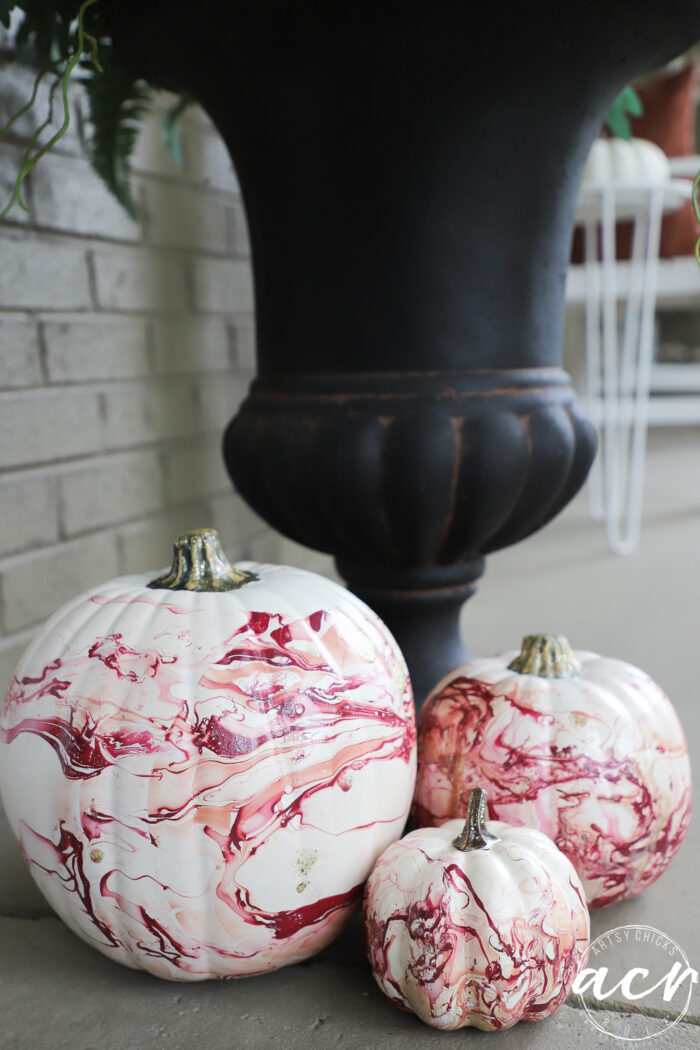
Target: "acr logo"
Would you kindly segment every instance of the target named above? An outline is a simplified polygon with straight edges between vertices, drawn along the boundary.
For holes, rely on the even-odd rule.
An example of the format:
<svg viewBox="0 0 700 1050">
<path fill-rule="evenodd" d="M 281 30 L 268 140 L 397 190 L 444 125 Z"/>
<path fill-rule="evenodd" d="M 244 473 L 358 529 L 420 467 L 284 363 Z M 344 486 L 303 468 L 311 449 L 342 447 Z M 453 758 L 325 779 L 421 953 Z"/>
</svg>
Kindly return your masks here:
<svg viewBox="0 0 700 1050">
<path fill-rule="evenodd" d="M 647 1040 L 667 1032 L 683 1018 L 690 1005 L 693 987 L 698 981 L 698 973 L 690 964 L 684 951 L 672 938 L 652 926 L 632 924 L 615 928 L 601 935 L 591 943 L 587 957 L 575 980 L 572 988 L 595 1028 L 612 1038 L 631 1042 Z M 609 1000 L 615 1000 L 615 1013 L 603 1013 Z M 620 1000 L 630 1006 L 630 1014 L 619 1014 Z"/>
</svg>

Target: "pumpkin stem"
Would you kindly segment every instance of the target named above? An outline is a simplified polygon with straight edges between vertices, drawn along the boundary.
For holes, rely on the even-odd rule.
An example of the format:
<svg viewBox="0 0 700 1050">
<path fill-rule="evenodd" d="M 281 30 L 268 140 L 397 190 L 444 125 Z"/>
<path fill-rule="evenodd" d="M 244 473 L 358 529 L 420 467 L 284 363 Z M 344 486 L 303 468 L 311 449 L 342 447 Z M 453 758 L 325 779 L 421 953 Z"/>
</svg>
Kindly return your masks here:
<svg viewBox="0 0 700 1050">
<path fill-rule="evenodd" d="M 483 825 L 486 815 L 487 793 L 481 788 L 472 788 L 469 795 L 466 820 L 463 830 L 452 842 L 453 847 L 464 852 L 486 847 L 500 841 L 498 837 L 489 832 Z"/>
<path fill-rule="evenodd" d="M 565 636 L 538 634 L 526 636 L 523 640 L 521 652 L 509 665 L 509 669 L 524 674 L 547 678 L 566 678 L 579 677 L 582 673 L 582 667 Z"/>
<path fill-rule="evenodd" d="M 259 580 L 258 576 L 253 573 L 235 568 L 228 560 L 222 548 L 218 534 L 215 529 L 199 529 L 181 535 L 174 543 L 172 566 L 168 573 L 151 581 L 148 586 L 155 589 L 186 590 L 201 592 L 219 592 L 237 589 L 249 582 Z"/>
</svg>

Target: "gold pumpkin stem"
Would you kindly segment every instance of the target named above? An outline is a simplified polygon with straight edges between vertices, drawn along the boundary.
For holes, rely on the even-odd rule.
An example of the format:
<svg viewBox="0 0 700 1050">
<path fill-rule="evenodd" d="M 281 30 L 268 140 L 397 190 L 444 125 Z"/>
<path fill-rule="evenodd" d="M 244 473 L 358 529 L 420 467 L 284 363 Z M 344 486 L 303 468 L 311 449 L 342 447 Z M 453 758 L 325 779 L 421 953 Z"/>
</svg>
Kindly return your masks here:
<svg viewBox="0 0 700 1050">
<path fill-rule="evenodd" d="M 453 847 L 464 852 L 487 847 L 499 841 L 498 837 L 487 830 L 483 825 L 486 818 L 487 792 L 481 788 L 472 788 L 469 794 L 466 819 L 464 827 L 460 834 L 452 842 Z"/>
<path fill-rule="evenodd" d="M 582 668 L 566 637 L 544 634 L 526 636 L 523 640 L 521 652 L 509 665 L 509 669 L 524 674 L 547 678 L 568 678 L 579 677 L 582 673 Z"/>
<path fill-rule="evenodd" d="M 260 579 L 253 573 L 238 569 L 229 562 L 222 548 L 218 534 L 215 529 L 199 529 L 181 535 L 174 543 L 172 566 L 168 573 L 151 581 L 148 585 L 152 589 L 186 590 L 201 592 L 223 592 L 237 589 L 250 582 Z"/>
</svg>

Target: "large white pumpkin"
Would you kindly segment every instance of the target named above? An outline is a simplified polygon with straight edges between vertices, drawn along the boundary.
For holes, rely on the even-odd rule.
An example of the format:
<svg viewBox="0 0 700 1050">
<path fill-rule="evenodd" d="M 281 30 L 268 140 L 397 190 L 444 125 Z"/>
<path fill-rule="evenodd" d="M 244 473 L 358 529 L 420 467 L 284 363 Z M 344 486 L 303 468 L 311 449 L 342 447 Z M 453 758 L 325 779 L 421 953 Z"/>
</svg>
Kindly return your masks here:
<svg viewBox="0 0 700 1050">
<path fill-rule="evenodd" d="M 342 927 L 377 856 L 403 831 L 415 779 L 415 726 L 411 691 L 404 660 L 386 627 L 361 601 L 332 581 L 298 569 L 245 563 L 232 568 L 225 560 L 214 532 L 203 530 L 180 538 L 172 572 L 149 586 L 154 574 L 120 578 L 79 597 L 53 616 L 22 658 L 11 682 L 0 725 L 0 786 L 7 815 L 35 881 L 54 909 L 77 934 L 115 960 L 169 979 L 186 980 L 254 974 L 302 959 L 324 947 Z"/>
</svg>

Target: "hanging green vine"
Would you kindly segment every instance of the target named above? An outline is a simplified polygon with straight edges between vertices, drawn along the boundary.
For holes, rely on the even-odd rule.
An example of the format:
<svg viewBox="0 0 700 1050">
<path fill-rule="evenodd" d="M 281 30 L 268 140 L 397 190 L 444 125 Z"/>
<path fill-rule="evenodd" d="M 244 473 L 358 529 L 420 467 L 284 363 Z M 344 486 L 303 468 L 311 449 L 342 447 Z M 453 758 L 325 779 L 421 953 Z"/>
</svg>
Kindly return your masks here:
<svg viewBox="0 0 700 1050">
<path fill-rule="evenodd" d="M 55 78 L 49 97 L 49 111 L 46 119 L 35 132 L 25 150 L 11 199 L 0 213 L 1 222 L 15 202 L 25 210 L 29 210 L 22 197 L 22 189 L 25 178 L 38 162 L 63 136 L 68 129 L 70 122 L 70 109 L 68 99 L 68 87 L 70 79 L 85 50 L 89 49 L 91 60 L 96 69 L 102 73 L 102 67 L 97 56 L 98 43 L 94 36 L 86 31 L 84 25 L 85 10 L 98 0 L 83 0 L 78 12 L 77 21 L 77 38 L 73 53 L 65 56 L 63 62 L 53 62 L 37 75 L 29 107 L 22 107 L 0 131 L 0 142 L 18 118 L 34 104 L 40 83 L 47 74 L 53 74 Z M 63 107 L 63 121 L 60 127 L 44 145 L 36 146 L 42 133 L 52 123 L 54 95 L 60 84 Z"/>
<path fill-rule="evenodd" d="M 12 24 L 12 12 L 20 13 L 13 36 L 13 44 L 18 58 L 36 69 L 37 73 L 31 97 L 0 130 L 0 144 L 20 118 L 34 108 L 40 88 L 45 79 L 52 79 L 48 102 L 48 111 L 25 146 L 11 199 L 0 213 L 0 223 L 15 204 L 27 210 L 23 195 L 23 183 L 40 159 L 61 139 L 70 126 L 69 85 L 72 78 L 80 81 L 86 94 L 88 109 L 88 150 L 92 165 L 112 193 L 133 218 L 136 211 L 131 185 L 131 162 L 140 127 L 153 99 L 152 87 L 115 61 L 111 37 L 102 0 L 62 0 L 52 3 L 47 0 L 0 0 L 0 22 L 7 30 Z M 178 123 L 190 99 L 181 99 L 166 115 L 163 121 L 164 139 L 176 162 L 182 163 Z M 59 92 L 63 108 L 63 120 L 59 129 L 44 143 L 40 139 L 52 124 L 55 100 Z"/>
</svg>

